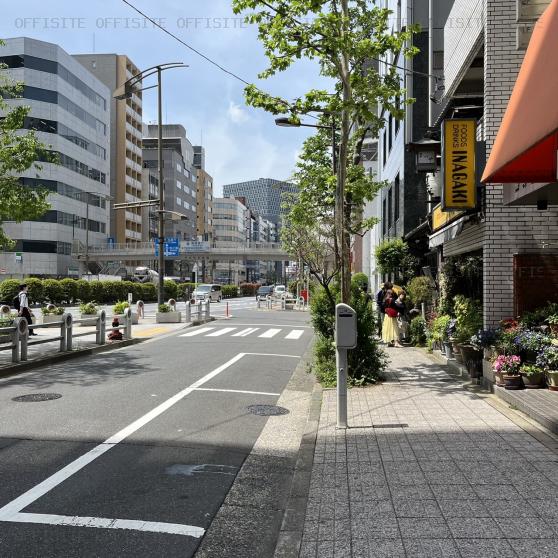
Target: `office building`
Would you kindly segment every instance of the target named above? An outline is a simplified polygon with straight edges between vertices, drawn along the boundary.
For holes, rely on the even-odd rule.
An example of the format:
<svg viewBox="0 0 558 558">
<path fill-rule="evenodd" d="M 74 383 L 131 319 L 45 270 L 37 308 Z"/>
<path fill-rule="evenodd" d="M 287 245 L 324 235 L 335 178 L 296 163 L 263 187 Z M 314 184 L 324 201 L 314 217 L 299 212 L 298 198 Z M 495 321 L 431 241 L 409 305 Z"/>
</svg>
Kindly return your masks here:
<svg viewBox="0 0 558 558">
<path fill-rule="evenodd" d="M 111 171 L 110 194 L 114 203 L 134 202 L 143 200 L 142 182 L 142 92 L 133 93 L 129 99 L 117 101 L 112 96 L 116 89 L 140 71 L 126 55 L 108 54 L 80 54 L 73 57 L 108 87 L 110 92 L 109 106 L 111 118 L 110 122 L 111 138 L 110 161 Z M 111 211 L 110 237 L 112 242 L 133 244 L 142 241 L 142 211 L 139 207 L 123 210 Z"/>
<path fill-rule="evenodd" d="M 106 202 L 110 189 L 110 89 L 56 44 L 25 38 L 7 39 L 5 46 L 0 46 L 0 62 L 7 66 L 6 74 L 14 80 L 24 84 L 22 98 L 9 100 L 9 105 L 23 105 L 31 107 L 24 128 L 36 130 L 39 139 L 58 155 L 59 164 L 41 163 L 42 169 L 31 168 L 21 176 L 21 182 L 31 188 L 42 186 L 50 191 L 49 201 L 51 208 L 39 219 L 22 223 L 4 222 L 4 230 L 16 243 L 14 252 L 0 254 L 0 265 L 8 275 L 16 277 L 32 275 L 55 276 L 78 275 L 80 271 L 71 256 L 73 242 L 79 241 L 82 252 L 86 252 L 85 244 L 105 244 L 109 230 L 109 213 Z"/>
<path fill-rule="evenodd" d="M 205 151 L 203 146 L 194 146 L 194 165 L 197 170 L 196 199 L 196 235 L 199 240 L 211 243 L 213 242 L 213 178 L 209 175 L 205 169 Z"/>
</svg>

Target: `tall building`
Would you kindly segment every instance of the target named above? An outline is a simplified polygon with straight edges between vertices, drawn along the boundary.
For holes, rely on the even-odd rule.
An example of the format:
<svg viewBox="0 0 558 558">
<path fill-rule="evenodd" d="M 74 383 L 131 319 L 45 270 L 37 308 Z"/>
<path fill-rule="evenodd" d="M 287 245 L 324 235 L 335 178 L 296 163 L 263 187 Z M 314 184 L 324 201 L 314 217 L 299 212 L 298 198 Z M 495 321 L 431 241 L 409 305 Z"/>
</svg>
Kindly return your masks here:
<svg viewBox="0 0 558 558">
<path fill-rule="evenodd" d="M 172 216 L 165 216 L 165 237 L 178 237 L 182 240 L 196 240 L 196 206 L 197 170 L 194 166 L 194 153 L 193 146 L 187 138 L 185 128 L 179 124 L 168 124 L 163 126 L 163 172 L 165 209 L 173 212 Z M 143 143 L 143 149 L 144 167 L 158 170 L 158 125 L 145 125 Z M 183 216 L 182 220 L 178 216 Z"/>
<path fill-rule="evenodd" d="M 142 192 L 144 201 L 159 201 L 159 183 L 158 172 L 156 168 L 148 167 L 144 167 L 142 174 Z M 142 226 L 143 242 L 155 241 L 158 237 L 158 204 L 156 205 L 147 207 L 143 209 L 142 217 L 143 221 Z"/>
<path fill-rule="evenodd" d="M 213 241 L 213 178 L 209 175 L 205 169 L 205 151 L 203 146 L 194 146 L 194 165 L 197 170 L 196 203 L 196 234 L 198 239 L 212 243 Z"/>
<path fill-rule="evenodd" d="M 131 97 L 125 100 L 118 101 L 113 98 L 113 92 L 125 82 L 140 71 L 126 55 L 108 54 L 80 54 L 73 57 L 107 86 L 110 92 L 109 106 L 111 117 L 110 121 L 111 137 L 110 162 L 111 170 L 110 194 L 115 203 L 142 201 L 142 92 L 133 93 Z M 139 207 L 130 209 L 113 211 L 111 215 L 110 237 L 117 243 L 135 243 L 142 241 L 142 211 Z"/>
<path fill-rule="evenodd" d="M 31 168 L 21 176 L 21 182 L 31 188 L 41 186 L 50 190 L 49 202 L 52 208 L 38 219 L 21 223 L 5 222 L 4 227 L 7 234 L 16 241 L 15 253 L 0 254 L 0 266 L 13 276 L 31 275 L 63 276 L 79 274 L 71 255 L 72 243 L 79 240 L 83 247 L 88 239 L 90 245 L 106 243 L 109 226 L 109 214 L 106 203 L 109 192 L 110 176 L 110 90 L 97 78 L 57 45 L 28 38 L 13 38 L 0 48 L 0 62 L 8 67 L 7 74 L 13 79 L 24 84 L 23 98 L 8 100 L 9 105 L 25 105 L 31 107 L 24 128 L 36 130 L 39 139 L 58 155 L 59 164 L 41 163 L 41 171 Z"/>
<path fill-rule="evenodd" d="M 245 182 L 223 185 L 223 193 L 224 197 L 244 197 L 249 207 L 265 218 L 274 223 L 279 227 L 281 223 L 281 211 L 282 196 L 287 193 L 297 193 L 297 187 L 293 184 L 278 180 L 267 178 L 258 178 L 260 179 Z"/>
</svg>

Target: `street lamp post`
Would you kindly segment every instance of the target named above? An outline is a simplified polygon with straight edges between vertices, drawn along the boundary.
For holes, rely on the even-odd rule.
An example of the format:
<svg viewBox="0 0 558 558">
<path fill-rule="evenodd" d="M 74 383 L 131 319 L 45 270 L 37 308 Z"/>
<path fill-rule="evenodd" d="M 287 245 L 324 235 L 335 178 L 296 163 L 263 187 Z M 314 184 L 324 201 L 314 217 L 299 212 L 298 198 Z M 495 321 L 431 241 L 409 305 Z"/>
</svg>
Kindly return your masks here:
<svg viewBox="0 0 558 558">
<path fill-rule="evenodd" d="M 157 87 L 158 89 L 158 165 L 159 193 L 158 248 L 159 276 L 158 287 L 158 304 L 163 304 L 164 300 L 164 277 L 165 271 L 164 238 L 164 214 L 166 213 L 164 205 L 163 157 L 162 154 L 162 140 L 163 136 L 162 129 L 163 122 L 162 111 L 162 71 L 175 68 L 184 68 L 189 67 L 185 64 L 181 63 L 165 63 L 147 69 L 137 74 L 128 80 L 120 87 L 115 91 L 114 96 L 117 100 L 122 100 L 130 97 L 133 93 Z M 157 73 L 157 85 L 139 89 L 135 88 L 144 79 Z M 138 207 L 144 207 L 148 205 L 154 205 L 149 203 L 135 203 L 133 201 L 131 205 L 125 204 L 118 204 L 120 209 L 133 206 Z"/>
</svg>

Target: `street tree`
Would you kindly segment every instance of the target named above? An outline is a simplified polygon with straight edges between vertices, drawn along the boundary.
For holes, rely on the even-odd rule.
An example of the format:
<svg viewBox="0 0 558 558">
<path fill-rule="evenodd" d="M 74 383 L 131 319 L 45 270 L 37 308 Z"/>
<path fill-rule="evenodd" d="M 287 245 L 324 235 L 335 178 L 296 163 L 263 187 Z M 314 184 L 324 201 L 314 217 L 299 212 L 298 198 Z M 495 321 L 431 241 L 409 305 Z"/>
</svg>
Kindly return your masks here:
<svg viewBox="0 0 558 558">
<path fill-rule="evenodd" d="M 37 161 L 54 161 L 54 157 L 50 153 L 45 145 L 39 141 L 36 134 L 33 130 L 23 131 L 25 119 L 29 115 L 30 108 L 17 99 L 21 97 L 23 85 L 15 82 L 6 74 L 5 65 L 0 64 L 0 250 L 7 250 L 13 248 L 13 241 L 7 237 L 3 230 L 2 225 L 6 220 L 18 222 L 35 219 L 41 216 L 49 207 L 47 200 L 48 190 L 41 188 L 34 189 L 23 185 L 17 177 L 32 168 L 37 171 L 41 168 Z M 16 102 L 8 103 L 7 99 L 16 99 Z M 0 47 L 4 44 L 0 40 Z"/>
<path fill-rule="evenodd" d="M 351 163 L 359 164 L 364 141 L 367 136 L 375 138 L 384 126 L 386 113 L 390 113 L 400 120 L 404 114 L 403 104 L 413 102 L 406 98 L 395 64 L 378 64 L 378 60 L 396 60 L 399 55 L 411 57 L 418 51 L 412 44 L 412 36 L 417 28 L 409 26 L 403 30 L 391 30 L 390 10 L 378 7 L 372 0 L 232 0 L 234 13 L 248 12 L 247 21 L 258 26 L 259 36 L 269 62 L 268 68 L 258 76 L 263 79 L 288 70 L 298 59 L 305 58 L 317 61 L 321 75 L 330 78 L 333 84 L 332 91 L 313 89 L 292 100 L 273 96 L 252 85 L 245 87 L 247 103 L 276 115 L 288 114 L 292 123 L 299 123 L 302 115 L 317 112 L 327 116 L 335 127 L 339 124 L 339 151 L 334 196 L 334 229 L 337 264 L 340 276 L 342 302 L 348 302 L 350 295 L 350 231 L 348 225 L 351 213 L 358 210 L 351 189 L 347 188 Z"/>
</svg>

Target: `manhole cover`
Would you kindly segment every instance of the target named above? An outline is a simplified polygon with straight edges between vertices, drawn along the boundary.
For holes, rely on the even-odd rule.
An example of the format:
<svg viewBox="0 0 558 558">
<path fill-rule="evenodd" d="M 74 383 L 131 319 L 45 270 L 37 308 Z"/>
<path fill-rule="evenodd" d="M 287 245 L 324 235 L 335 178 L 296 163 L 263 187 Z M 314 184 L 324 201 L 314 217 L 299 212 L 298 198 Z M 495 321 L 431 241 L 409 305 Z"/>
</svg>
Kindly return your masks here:
<svg viewBox="0 0 558 558">
<path fill-rule="evenodd" d="M 284 415 L 289 413 L 289 410 L 283 407 L 271 405 L 249 405 L 248 409 L 250 413 L 261 416 L 269 416 Z"/>
<path fill-rule="evenodd" d="M 39 402 L 57 399 L 62 397 L 62 395 L 57 393 L 40 393 L 36 394 L 31 394 L 15 397 L 11 400 L 18 402 Z"/>
</svg>

